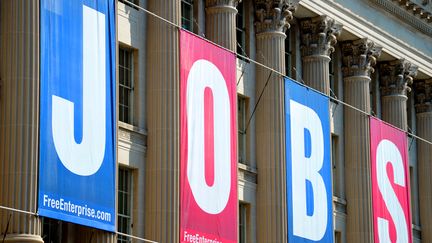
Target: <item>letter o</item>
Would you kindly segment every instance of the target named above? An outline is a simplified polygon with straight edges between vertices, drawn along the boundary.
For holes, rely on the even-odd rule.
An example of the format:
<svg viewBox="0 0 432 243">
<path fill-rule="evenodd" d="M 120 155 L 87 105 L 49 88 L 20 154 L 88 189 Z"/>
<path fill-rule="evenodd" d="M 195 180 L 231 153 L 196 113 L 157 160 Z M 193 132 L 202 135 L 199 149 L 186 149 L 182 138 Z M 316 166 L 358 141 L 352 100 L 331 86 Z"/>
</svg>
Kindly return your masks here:
<svg viewBox="0 0 432 243">
<path fill-rule="evenodd" d="M 219 69 L 212 63 L 206 60 L 200 60 L 196 61 L 192 66 L 188 76 L 187 83 L 186 98 L 188 143 L 187 176 L 191 190 L 196 202 L 201 209 L 210 214 L 217 214 L 224 210 L 228 202 L 231 188 L 231 142 L 230 123 L 231 119 L 230 114 L 230 100 L 225 80 Z M 208 186 L 205 179 L 204 140 L 204 92 L 206 88 L 210 88 L 213 93 L 214 129 L 213 140 L 214 138 L 214 185 Z"/>
</svg>

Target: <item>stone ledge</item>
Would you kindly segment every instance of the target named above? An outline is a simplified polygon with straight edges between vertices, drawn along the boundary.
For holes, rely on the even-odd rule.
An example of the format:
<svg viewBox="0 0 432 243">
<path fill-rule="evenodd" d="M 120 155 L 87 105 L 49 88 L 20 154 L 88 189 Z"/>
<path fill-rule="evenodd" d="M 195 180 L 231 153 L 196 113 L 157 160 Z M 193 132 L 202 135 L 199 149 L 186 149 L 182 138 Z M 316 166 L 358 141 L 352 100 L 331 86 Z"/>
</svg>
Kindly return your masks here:
<svg viewBox="0 0 432 243">
<path fill-rule="evenodd" d="M 333 196 L 334 210 L 335 211 L 340 213 L 347 214 L 347 204 L 346 200 L 343 199 L 339 197 L 335 196 Z"/>
<path fill-rule="evenodd" d="M 126 123 L 120 122 L 118 122 L 118 139 L 124 141 L 129 142 L 132 144 L 136 144 L 144 146 L 148 145 L 147 144 L 147 131 L 134 126 Z"/>
<path fill-rule="evenodd" d="M 257 184 L 257 170 L 247 165 L 240 163 L 238 163 L 238 180 L 243 180 L 252 183 Z"/>
</svg>

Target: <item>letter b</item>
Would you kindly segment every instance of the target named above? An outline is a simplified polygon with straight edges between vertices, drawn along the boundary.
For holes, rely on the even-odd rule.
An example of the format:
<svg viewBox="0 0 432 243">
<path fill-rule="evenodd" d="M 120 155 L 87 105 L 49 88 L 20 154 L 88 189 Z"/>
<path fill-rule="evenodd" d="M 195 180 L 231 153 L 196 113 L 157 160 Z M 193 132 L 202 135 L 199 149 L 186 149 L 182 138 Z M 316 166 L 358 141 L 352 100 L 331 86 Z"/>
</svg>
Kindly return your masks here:
<svg viewBox="0 0 432 243">
<path fill-rule="evenodd" d="M 328 222 L 328 216 L 327 193 L 324 181 L 320 171 L 324 163 L 324 139 L 322 123 L 316 112 L 310 108 L 290 99 L 291 148 L 292 174 L 292 194 L 293 234 L 299 237 L 315 241 L 321 240 L 325 235 Z M 308 215 L 307 205 L 307 201 L 312 199 L 307 197 L 307 193 L 306 184 L 308 181 L 312 187 L 313 203 L 313 210 L 312 215 Z M 306 156 L 305 135 L 306 130 L 310 135 L 310 156 Z"/>
</svg>

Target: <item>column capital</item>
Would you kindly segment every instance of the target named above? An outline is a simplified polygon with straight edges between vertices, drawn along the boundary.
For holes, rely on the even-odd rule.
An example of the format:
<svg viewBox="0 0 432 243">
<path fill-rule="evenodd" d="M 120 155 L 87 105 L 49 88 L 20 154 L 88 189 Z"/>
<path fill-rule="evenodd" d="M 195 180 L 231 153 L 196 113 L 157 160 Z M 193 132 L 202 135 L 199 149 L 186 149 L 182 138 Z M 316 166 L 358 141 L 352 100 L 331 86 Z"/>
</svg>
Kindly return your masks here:
<svg viewBox="0 0 432 243">
<path fill-rule="evenodd" d="M 217 7 L 225 7 L 223 6 L 230 7 L 237 7 L 237 4 L 243 0 L 207 0 L 205 1 L 206 5 L 206 8 Z"/>
<path fill-rule="evenodd" d="M 256 29 L 256 33 L 258 34 L 266 32 L 279 32 L 284 33 L 290 26 L 289 22 L 287 22 L 293 18 L 293 13 L 296 9 L 299 3 L 299 0 L 255 0 L 254 2 L 256 19 L 255 23 Z"/>
<path fill-rule="evenodd" d="M 311 18 L 307 18 L 300 21 L 301 41 L 301 50 L 302 56 L 320 55 L 324 55 L 329 56 L 334 50 L 334 46 L 337 42 L 337 37 L 340 33 L 342 29 L 342 25 L 338 23 L 333 19 L 327 16 L 323 15 L 315 17 Z"/>
<path fill-rule="evenodd" d="M 350 41 L 344 41 L 341 46 L 343 55 L 342 62 L 343 63 L 342 70 L 344 77 L 361 76 L 365 76 L 370 77 L 370 74 L 375 71 L 373 67 L 376 63 L 376 59 L 381 55 L 382 47 L 375 45 L 375 43 L 366 38 Z"/>
<path fill-rule="evenodd" d="M 403 59 L 398 60 L 384 62 L 380 64 L 380 82 L 381 96 L 397 95 L 401 95 L 405 96 L 412 90 L 409 86 L 413 83 L 413 78 L 417 75 L 417 71 L 418 67 Z"/>
<path fill-rule="evenodd" d="M 418 80 L 414 83 L 415 101 L 415 105 L 416 113 L 421 113 L 432 112 L 432 79 L 427 79 L 429 80 Z"/>
</svg>

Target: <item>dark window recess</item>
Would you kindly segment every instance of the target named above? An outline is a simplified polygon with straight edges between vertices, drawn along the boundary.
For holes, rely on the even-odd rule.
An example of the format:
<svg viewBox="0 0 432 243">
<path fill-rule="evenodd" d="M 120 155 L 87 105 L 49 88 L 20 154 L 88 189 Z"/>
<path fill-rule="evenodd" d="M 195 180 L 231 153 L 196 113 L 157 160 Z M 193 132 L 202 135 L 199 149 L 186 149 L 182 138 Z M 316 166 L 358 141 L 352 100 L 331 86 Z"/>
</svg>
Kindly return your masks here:
<svg viewBox="0 0 432 243">
<path fill-rule="evenodd" d="M 118 231 L 125 234 L 132 234 L 132 202 L 133 196 L 132 171 L 124 168 L 119 168 L 118 181 Z M 118 236 L 118 243 L 127 243 L 131 242 L 131 238 L 119 235 Z"/>
<path fill-rule="evenodd" d="M 181 3 L 181 22 L 182 28 L 191 31 L 193 31 L 193 19 L 194 21 L 193 12 L 193 0 L 182 0 Z"/>
<path fill-rule="evenodd" d="M 138 10 L 138 7 L 134 6 L 135 5 L 140 6 L 139 5 L 139 0 L 119 0 L 119 2 L 121 2 L 128 6 L 133 8 L 137 10 Z M 132 5 L 133 3 L 134 5 Z"/>
<path fill-rule="evenodd" d="M 242 55 L 243 56 L 248 56 L 246 49 L 246 25 L 245 10 L 245 6 L 243 2 L 239 2 L 237 8 L 238 12 L 236 18 L 236 29 L 237 47 L 236 49 L 238 54 Z"/>
<path fill-rule="evenodd" d="M 133 52 L 130 50 L 122 48 L 119 48 L 119 108 L 119 120 L 126 123 L 132 123 L 132 109 L 133 75 Z"/>
</svg>

